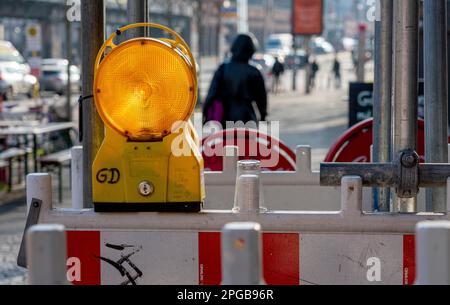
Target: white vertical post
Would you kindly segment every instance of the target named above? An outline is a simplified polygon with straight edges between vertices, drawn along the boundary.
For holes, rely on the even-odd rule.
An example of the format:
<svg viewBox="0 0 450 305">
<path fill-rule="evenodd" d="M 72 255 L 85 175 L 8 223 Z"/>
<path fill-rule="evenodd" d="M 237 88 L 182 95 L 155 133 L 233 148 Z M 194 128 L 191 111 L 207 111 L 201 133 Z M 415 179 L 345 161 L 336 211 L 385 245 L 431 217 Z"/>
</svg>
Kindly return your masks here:
<svg viewBox="0 0 450 305">
<path fill-rule="evenodd" d="M 238 181 L 236 187 L 236 191 L 234 207 L 234 211 L 240 213 L 254 213 L 256 214 L 260 212 L 260 177 L 256 175 L 243 175 L 238 178 Z"/>
<path fill-rule="evenodd" d="M 28 271 L 28 281 L 30 285 L 63 285 L 68 284 L 66 273 L 66 261 L 67 257 L 66 248 L 66 235 L 64 225 L 35 225 L 28 230 L 26 236 L 27 261 Z"/>
<path fill-rule="evenodd" d="M 38 199 L 42 201 L 42 207 L 48 209 L 52 209 L 52 188 L 51 175 L 44 173 L 36 173 L 27 175 L 27 185 L 26 189 L 27 205 L 27 212 L 28 212 L 32 202 L 32 198 Z"/>
<path fill-rule="evenodd" d="M 238 0 L 237 2 L 238 22 L 238 32 L 241 33 L 248 33 L 249 31 L 248 18 L 248 0 Z"/>
<path fill-rule="evenodd" d="M 362 214 L 362 181 L 361 177 L 357 176 L 346 176 L 342 178 L 341 189 L 341 201 L 342 213 L 349 214 Z"/>
<path fill-rule="evenodd" d="M 224 148 L 223 165 L 223 175 L 232 178 L 229 180 L 235 179 L 237 172 L 237 167 L 236 165 L 239 160 L 239 148 L 236 146 L 225 146 Z"/>
<path fill-rule="evenodd" d="M 304 174 L 311 174 L 312 170 L 312 166 L 311 165 L 312 163 L 311 146 L 303 146 L 299 145 L 296 149 L 296 162 L 297 172 Z"/>
<path fill-rule="evenodd" d="M 83 146 L 77 146 L 72 148 L 71 153 L 71 175 L 72 187 L 71 191 L 72 197 L 72 208 L 75 209 L 80 210 L 84 208 L 83 201 Z"/>
<path fill-rule="evenodd" d="M 416 248 L 417 266 L 417 277 L 416 284 L 421 285 L 450 285 L 450 221 L 426 221 L 418 224 L 416 228 L 417 240 Z"/>
<path fill-rule="evenodd" d="M 261 233 L 261 226 L 257 223 L 247 222 L 249 223 L 231 223 L 224 226 L 221 237 L 222 245 L 222 285 L 259 285 L 265 283 L 262 279 L 262 256 Z"/>
</svg>

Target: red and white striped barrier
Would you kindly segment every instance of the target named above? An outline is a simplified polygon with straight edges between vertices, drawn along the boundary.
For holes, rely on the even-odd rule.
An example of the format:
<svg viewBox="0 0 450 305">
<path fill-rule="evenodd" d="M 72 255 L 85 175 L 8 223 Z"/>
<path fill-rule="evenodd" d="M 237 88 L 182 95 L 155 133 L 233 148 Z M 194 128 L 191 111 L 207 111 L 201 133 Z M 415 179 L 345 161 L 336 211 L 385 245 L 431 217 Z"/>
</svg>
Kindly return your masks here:
<svg viewBox="0 0 450 305">
<path fill-rule="evenodd" d="M 115 284 L 133 284 L 127 276 L 131 276 L 135 284 L 155 284 L 218 285 L 222 283 L 221 260 L 221 232 L 204 232 L 108 231 L 67 231 L 67 251 L 69 260 L 80 265 L 69 264 L 74 284 Z M 385 235 L 350 234 L 264 233 L 262 238 L 264 281 L 270 285 L 379 284 L 409 285 L 414 283 L 416 271 L 415 262 L 415 236 L 395 234 Z"/>
<path fill-rule="evenodd" d="M 363 198 L 362 180 L 358 177 L 344 177 L 340 191 L 340 211 L 319 212 L 283 211 L 269 211 L 265 213 L 234 213 L 230 210 L 222 211 L 207 210 L 194 214 L 144 213 L 124 213 L 114 214 L 96 213 L 91 209 L 52 209 L 51 180 L 49 175 L 42 174 L 28 176 L 27 199 L 29 204 L 34 197 L 42 201 L 37 223 L 44 224 L 60 223 L 67 228 L 68 279 L 75 284 L 220 284 L 222 280 L 221 263 L 221 230 L 227 224 L 234 222 L 256 222 L 262 227 L 263 278 L 268 285 L 340 284 L 413 284 L 415 279 L 415 225 L 426 220 L 448 220 L 448 214 L 366 214 L 362 212 Z M 253 194 L 258 194 L 258 183 L 252 183 Z M 334 197 L 335 202 L 339 205 L 339 197 Z"/>
</svg>

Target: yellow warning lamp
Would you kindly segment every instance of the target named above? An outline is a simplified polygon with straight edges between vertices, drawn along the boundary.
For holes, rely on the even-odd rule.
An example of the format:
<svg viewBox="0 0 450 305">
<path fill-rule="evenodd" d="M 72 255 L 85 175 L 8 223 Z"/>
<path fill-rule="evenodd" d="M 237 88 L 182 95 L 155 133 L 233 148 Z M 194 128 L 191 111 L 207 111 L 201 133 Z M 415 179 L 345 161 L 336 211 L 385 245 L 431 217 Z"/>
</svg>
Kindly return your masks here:
<svg viewBox="0 0 450 305">
<path fill-rule="evenodd" d="M 147 23 L 139 23 L 122 27 L 109 37 L 100 50 L 95 63 L 94 89 L 94 97 L 97 110 L 105 125 L 105 137 L 93 163 L 93 199 L 96 212 L 117 212 L 121 211 L 140 212 L 195 212 L 200 211 L 205 196 L 203 174 L 203 160 L 201 156 L 197 135 L 190 120 L 194 110 L 197 98 L 197 72 L 194 58 L 188 46 L 176 32 L 162 25 Z M 113 42 L 116 37 L 131 29 L 139 27 L 148 27 L 162 30 L 172 35 L 175 39 L 161 38 L 137 38 L 128 40 L 117 45 Z"/>
</svg>

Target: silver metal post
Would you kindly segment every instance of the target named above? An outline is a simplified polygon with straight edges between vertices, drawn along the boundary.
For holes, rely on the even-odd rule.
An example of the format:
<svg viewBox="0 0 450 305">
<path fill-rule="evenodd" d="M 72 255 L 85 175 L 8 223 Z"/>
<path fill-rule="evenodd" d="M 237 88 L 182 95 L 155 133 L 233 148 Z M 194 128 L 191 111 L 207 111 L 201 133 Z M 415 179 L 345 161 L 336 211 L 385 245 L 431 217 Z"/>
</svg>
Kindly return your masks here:
<svg viewBox="0 0 450 305">
<path fill-rule="evenodd" d="M 395 118 L 394 131 L 394 152 L 397 153 L 403 150 L 408 149 L 416 150 L 417 143 L 418 93 L 418 32 L 419 0 L 395 0 L 395 55 L 394 60 L 395 66 L 394 103 L 395 101 L 394 114 Z M 393 210 L 397 212 L 412 213 L 417 212 L 417 198 L 406 199 L 395 197 Z"/>
<path fill-rule="evenodd" d="M 72 202 L 72 208 L 79 210 L 83 209 L 83 157 L 82 159 L 83 151 L 83 146 L 76 146 L 71 149 L 71 178 L 72 186 L 71 184 Z"/>
<path fill-rule="evenodd" d="M 27 231 L 26 238 L 27 260 L 28 271 L 28 282 L 32 285 L 64 285 L 68 284 L 66 273 L 66 261 L 67 257 L 66 246 L 66 235 L 64 225 L 50 225 L 46 224 L 33 226 Z"/>
<path fill-rule="evenodd" d="M 425 154 L 427 163 L 448 163 L 448 83 L 447 50 L 447 0 L 424 0 L 424 68 L 425 90 L 425 117 L 426 145 Z M 446 188 L 434 188 L 427 190 L 427 211 L 438 212 L 446 212 Z"/>
<path fill-rule="evenodd" d="M 419 223 L 416 227 L 417 242 L 416 246 L 417 266 L 417 277 L 416 284 L 421 285 L 450 285 L 450 222 L 446 221 L 436 221 L 434 222 L 428 221 Z"/>
<path fill-rule="evenodd" d="M 202 41 L 203 25 L 202 14 L 204 13 L 203 4 L 203 0 L 196 0 L 194 10 L 195 18 L 195 22 L 197 42 L 196 46 L 197 48 L 197 54 L 196 58 L 197 64 L 197 73 L 199 81 L 198 88 L 198 101 L 202 101 L 203 88 L 202 81 L 202 71 L 203 67 L 202 62 L 202 57 L 203 51 L 202 53 L 203 39 Z"/>
<path fill-rule="evenodd" d="M 446 208 L 447 214 L 450 214 L 450 178 L 448 178 L 447 181 L 447 196 L 446 200 L 447 204 Z M 450 149 L 450 144 L 449 147 Z"/>
<path fill-rule="evenodd" d="M 149 22 L 149 13 L 148 0 L 128 0 L 127 7 L 128 23 L 134 23 Z M 130 30 L 130 35 L 133 37 L 143 37 L 148 36 L 148 28 L 141 27 L 136 29 Z"/>
<path fill-rule="evenodd" d="M 222 243 L 222 285 L 259 285 L 263 283 L 262 276 L 262 254 L 261 231 L 261 226 L 257 223 L 231 223 L 224 226 L 221 237 Z"/>
<path fill-rule="evenodd" d="M 365 80 L 365 75 L 366 53 L 366 45 L 367 29 L 364 25 L 360 25 L 359 32 L 358 54 L 358 63 L 356 72 L 357 76 L 357 81 L 360 82 L 364 82 Z"/>
<path fill-rule="evenodd" d="M 235 192 L 233 211 L 241 213 L 253 213 L 266 212 L 267 210 L 264 206 L 264 197 L 262 184 L 260 179 L 261 171 L 261 162 L 257 160 L 242 160 L 237 162 L 237 168 Z"/>
<path fill-rule="evenodd" d="M 363 213 L 362 208 L 362 203 L 363 199 L 362 198 L 363 194 L 362 189 L 363 189 L 361 177 L 357 176 L 346 176 L 342 178 L 341 187 L 341 212 L 350 215 L 360 215 Z"/>
<path fill-rule="evenodd" d="M 66 17 L 66 41 L 67 47 L 66 45 L 67 53 L 67 60 L 68 64 L 67 69 L 67 79 L 66 100 L 66 113 L 67 119 L 68 121 L 72 121 L 72 107 L 71 103 L 72 89 L 71 79 L 72 79 L 71 75 L 72 53 L 72 28 L 71 23 Z"/>
<path fill-rule="evenodd" d="M 238 32 L 241 33 L 246 33 L 249 31 L 248 18 L 248 0 L 237 0 L 238 20 Z"/>
<path fill-rule="evenodd" d="M 84 183 L 83 188 L 84 192 L 83 201 L 83 207 L 88 208 L 92 207 L 92 176 L 91 172 L 92 168 L 93 160 L 102 142 L 104 135 L 104 125 L 96 110 L 93 98 L 88 98 L 93 96 L 94 63 L 98 52 L 104 41 L 105 33 L 105 9 L 104 0 L 82 0 L 81 5 L 82 25 L 82 80 L 83 88 L 82 92 L 84 99 L 82 108 L 83 124 L 83 163 Z"/>
<path fill-rule="evenodd" d="M 374 129 L 373 162 L 378 163 L 386 163 L 391 161 L 392 133 L 392 71 L 393 41 L 392 42 L 393 22 L 393 0 L 381 0 L 380 5 L 380 12 L 381 20 L 375 22 L 375 70 L 374 93 Z M 387 213 L 390 209 L 390 188 L 375 189 L 378 202 L 378 211 Z"/>
<path fill-rule="evenodd" d="M 238 178 L 236 187 L 237 189 L 235 197 L 235 207 L 234 211 L 239 213 L 243 213 L 256 214 L 260 212 L 260 177 L 256 175 L 243 175 Z"/>
<path fill-rule="evenodd" d="M 308 36 L 305 36 L 304 39 L 304 47 L 306 55 L 307 61 L 307 63 L 305 67 L 305 94 L 309 94 L 311 90 L 311 84 L 310 79 L 312 71 L 311 70 L 312 61 L 311 63 L 310 59 L 311 61 L 310 39 L 312 39 Z"/>
<path fill-rule="evenodd" d="M 297 89 L 297 75 L 298 71 L 296 63 L 297 47 L 297 37 L 294 33 L 293 36 L 293 47 L 292 45 L 294 57 L 294 64 L 292 70 L 292 91 L 294 91 L 294 93 Z M 277 89 L 278 91 L 278 88 Z"/>
</svg>

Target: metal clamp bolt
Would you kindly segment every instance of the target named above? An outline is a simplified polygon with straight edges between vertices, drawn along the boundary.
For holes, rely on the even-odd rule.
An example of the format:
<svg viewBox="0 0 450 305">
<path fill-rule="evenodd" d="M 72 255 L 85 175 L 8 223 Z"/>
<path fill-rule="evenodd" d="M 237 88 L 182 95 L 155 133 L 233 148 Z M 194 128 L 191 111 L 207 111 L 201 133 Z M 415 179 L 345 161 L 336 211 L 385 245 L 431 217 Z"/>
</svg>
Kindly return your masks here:
<svg viewBox="0 0 450 305">
<path fill-rule="evenodd" d="M 398 160 L 397 175 L 399 179 L 397 183 L 397 193 L 400 198 L 411 198 L 416 196 L 419 192 L 419 157 L 417 153 L 413 150 L 405 150 L 400 152 Z"/>
<path fill-rule="evenodd" d="M 402 165 L 407 168 L 412 168 L 417 165 L 418 165 L 419 161 L 419 157 L 418 157 L 417 153 L 414 152 L 412 153 L 408 151 L 409 152 L 406 152 L 402 155 L 401 160 Z"/>
<path fill-rule="evenodd" d="M 153 194 L 155 190 L 154 185 L 150 182 L 146 181 L 142 181 L 139 185 L 138 188 L 139 192 L 141 195 L 146 197 L 151 195 Z"/>
</svg>

